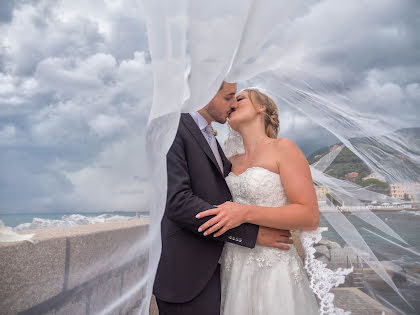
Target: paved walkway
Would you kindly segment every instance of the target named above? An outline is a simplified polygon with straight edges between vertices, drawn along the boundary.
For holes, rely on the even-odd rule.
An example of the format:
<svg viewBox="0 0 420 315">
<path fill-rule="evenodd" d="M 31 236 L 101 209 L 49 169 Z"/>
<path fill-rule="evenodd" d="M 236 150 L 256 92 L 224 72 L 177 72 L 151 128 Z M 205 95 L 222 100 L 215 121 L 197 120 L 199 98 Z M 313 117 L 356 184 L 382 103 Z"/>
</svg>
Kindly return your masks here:
<svg viewBox="0 0 420 315">
<path fill-rule="evenodd" d="M 350 311 L 352 315 L 367 315 L 365 314 L 374 315 L 380 315 L 384 313 L 386 315 L 397 315 L 395 313 L 381 304 L 377 301 L 366 294 L 357 288 L 351 287 L 344 288 L 335 288 L 331 290 L 335 295 L 334 304 L 335 306 L 343 309 L 346 311 Z"/>
<path fill-rule="evenodd" d="M 344 288 L 335 288 L 331 290 L 335 295 L 334 303 L 336 307 L 342 308 L 346 311 L 351 311 L 351 315 L 379 315 L 383 314 L 388 315 L 396 315 L 396 314 L 360 290 L 356 288 L 350 287 Z M 150 311 L 149 315 L 159 315 L 157 308 L 156 303 L 154 296 L 153 295 L 152 299 Z"/>
<path fill-rule="evenodd" d="M 151 301 L 149 315 L 159 315 L 155 298 L 155 297 L 153 294 Z"/>
</svg>

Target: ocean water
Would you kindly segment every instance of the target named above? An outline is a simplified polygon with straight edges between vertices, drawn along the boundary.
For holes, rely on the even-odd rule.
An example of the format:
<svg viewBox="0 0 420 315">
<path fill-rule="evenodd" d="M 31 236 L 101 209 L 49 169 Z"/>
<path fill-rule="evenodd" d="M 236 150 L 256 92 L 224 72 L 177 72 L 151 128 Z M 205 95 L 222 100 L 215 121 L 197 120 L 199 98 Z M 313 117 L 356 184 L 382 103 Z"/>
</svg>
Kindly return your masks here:
<svg viewBox="0 0 420 315">
<path fill-rule="evenodd" d="M 411 248 L 420 252 L 420 211 L 397 210 L 399 211 L 376 211 L 373 213 L 380 218 L 407 242 Z M 404 244 L 391 237 L 355 216 L 350 214 L 344 214 L 357 228 L 360 233 L 369 245 L 374 245 L 378 250 L 376 254 L 380 256 L 384 252 L 389 251 L 390 247 L 395 247 L 394 253 L 400 253 L 400 250 L 396 247 L 371 233 L 368 231 L 371 231 L 384 237 L 390 238 L 394 242 L 402 245 Z M 325 218 L 321 216 L 319 225 L 328 227 L 329 231 L 323 233 L 323 237 L 339 243 L 340 245 L 344 245 L 344 241 L 342 239 L 334 230 Z M 387 258 L 398 258 L 396 257 L 381 257 L 380 260 L 387 260 Z"/>
<path fill-rule="evenodd" d="M 420 211 L 414 211 L 401 210 L 397 211 L 375 211 L 374 213 L 379 217 L 407 242 L 408 246 L 389 236 L 353 215 L 347 213 L 346 216 L 356 227 L 376 256 L 381 261 L 391 261 L 403 269 L 398 274 L 394 273 L 392 279 L 402 294 L 412 305 L 415 309 L 411 309 L 397 294 L 396 292 L 383 281 L 378 281 L 373 279 L 365 278 L 365 287 L 363 291 L 384 305 L 393 310 L 398 314 L 420 314 Z M 341 238 L 321 215 L 320 226 L 329 226 L 329 231 L 323 233 L 323 238 L 339 243 L 342 247 L 345 243 Z M 391 242 L 385 240 L 368 231 L 371 231 L 390 240 Z M 399 244 L 409 250 L 401 248 Z"/>
</svg>

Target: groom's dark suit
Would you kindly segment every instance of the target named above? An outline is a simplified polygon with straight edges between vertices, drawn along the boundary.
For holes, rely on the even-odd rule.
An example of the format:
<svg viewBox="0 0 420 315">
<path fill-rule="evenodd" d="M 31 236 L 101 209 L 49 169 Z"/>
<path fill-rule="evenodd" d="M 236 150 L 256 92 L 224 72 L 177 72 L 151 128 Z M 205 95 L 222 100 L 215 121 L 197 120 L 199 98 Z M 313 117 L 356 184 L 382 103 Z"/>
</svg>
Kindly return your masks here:
<svg viewBox="0 0 420 315">
<path fill-rule="evenodd" d="M 193 119 L 189 114 L 182 114 L 175 139 L 167 155 L 168 190 L 166 207 L 161 226 L 162 240 L 162 253 L 158 267 L 153 290 L 158 302 L 160 314 L 184 314 L 212 315 L 219 314 L 220 306 L 220 267 L 218 263 L 225 241 L 230 242 L 251 248 L 255 247 L 258 231 L 258 226 L 251 224 L 244 224 L 228 231 L 215 239 L 213 235 L 205 236 L 197 231 L 199 226 L 212 217 L 196 219 L 195 215 L 200 212 L 214 207 L 227 201 L 231 200 L 231 195 L 224 178 L 231 171 L 231 164 L 225 156 L 218 143 L 218 148 L 223 162 L 224 170 L 222 174 L 212 151 L 201 131 Z"/>
</svg>

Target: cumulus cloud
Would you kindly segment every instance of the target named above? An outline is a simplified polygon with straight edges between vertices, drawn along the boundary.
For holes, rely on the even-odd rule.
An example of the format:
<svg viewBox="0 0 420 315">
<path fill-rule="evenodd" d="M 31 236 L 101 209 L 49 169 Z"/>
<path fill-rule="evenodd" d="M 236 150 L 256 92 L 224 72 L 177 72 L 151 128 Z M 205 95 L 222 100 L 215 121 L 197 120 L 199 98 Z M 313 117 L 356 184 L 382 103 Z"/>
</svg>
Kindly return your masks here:
<svg viewBox="0 0 420 315">
<path fill-rule="evenodd" d="M 396 128 L 414 124 L 412 117 L 420 113 L 418 104 L 420 99 L 410 92 L 420 80 L 420 43 L 417 32 L 420 27 L 420 22 L 418 18 L 420 11 L 420 4 L 415 1 L 399 1 L 389 0 L 383 1 L 375 0 L 366 5 L 359 1 L 339 2 L 327 0 L 319 2 L 312 7 L 308 14 L 296 21 L 290 31 L 304 41 L 306 54 L 305 59 L 305 71 L 313 74 L 329 82 L 337 82 L 334 91 L 338 91 L 349 99 L 352 106 L 378 114 L 378 109 L 385 110 L 385 114 L 396 113 L 394 124 Z"/>
<path fill-rule="evenodd" d="M 145 149 L 143 140 L 145 135 L 139 131 L 139 133 L 117 142 L 113 143 L 105 148 L 94 160 L 91 164 L 79 169 L 72 171 L 66 171 L 65 176 L 72 184 L 74 189 L 70 196 L 71 200 L 76 203 L 78 209 L 94 209 L 113 210 L 118 209 L 127 211 L 146 210 L 148 198 L 147 189 L 147 170 L 144 155 Z"/>
<path fill-rule="evenodd" d="M 2 191 L 0 211 L 7 212 L 22 211 L 26 212 L 65 211 L 145 210 L 145 184 L 144 151 L 141 143 L 151 103 L 152 85 L 150 64 L 145 59 L 146 40 L 144 23 L 139 3 L 132 1 L 110 2 L 22 1 L 9 8 L 0 26 L 3 36 L 1 40 L 0 105 L 0 145 L 2 152 L 0 160 L 0 184 Z"/>
<path fill-rule="evenodd" d="M 144 210 L 147 194 L 144 144 L 143 139 L 151 102 L 153 81 L 149 59 L 144 16 L 140 1 L 131 0 L 111 1 L 103 0 L 81 1 L 20 0 L 3 2 L 0 6 L 0 147 L 0 211 L 67 211 Z M 395 127 L 418 126 L 420 95 L 420 42 L 418 37 L 420 6 L 417 1 L 373 0 L 367 5 L 359 1 L 324 1 L 308 1 L 305 10 L 298 11 L 279 35 L 255 62 L 256 70 L 275 59 L 273 66 L 288 66 L 317 77 L 321 85 L 326 82 L 331 93 L 337 93 L 352 101 L 350 105 L 375 115 L 395 113 L 390 123 Z M 334 136 L 295 109 L 280 105 L 280 136 L 292 138 L 307 155 L 320 147 L 338 142 Z M 201 10 L 204 19 L 211 12 Z M 225 134 L 225 127 L 220 126 L 221 135 Z"/>
</svg>

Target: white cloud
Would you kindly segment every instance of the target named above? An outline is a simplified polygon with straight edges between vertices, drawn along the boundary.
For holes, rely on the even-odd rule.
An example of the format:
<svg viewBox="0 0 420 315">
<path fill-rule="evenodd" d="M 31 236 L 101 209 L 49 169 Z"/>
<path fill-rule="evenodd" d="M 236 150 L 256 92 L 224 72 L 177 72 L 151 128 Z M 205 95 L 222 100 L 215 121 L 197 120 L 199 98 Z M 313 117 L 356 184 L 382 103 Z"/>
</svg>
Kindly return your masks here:
<svg viewBox="0 0 420 315">
<path fill-rule="evenodd" d="M 420 108 L 419 103 L 420 99 L 419 86 L 417 83 L 407 83 L 397 81 L 385 71 L 371 70 L 366 74 L 366 78 L 357 86 L 347 94 L 352 103 L 359 108 L 375 117 L 383 119 L 395 128 L 412 127 L 418 126 L 418 116 L 420 113 Z"/>
<path fill-rule="evenodd" d="M 7 75 L 3 74 L 0 73 L 0 95 L 5 95 L 12 94 L 14 91 L 15 93 L 15 86 L 13 78 L 11 75 Z"/>
<path fill-rule="evenodd" d="M 112 135 L 127 126 L 127 122 L 121 118 L 119 117 L 114 117 L 101 114 L 100 114 L 88 123 L 90 124 L 89 125 L 94 132 L 100 137 L 105 137 L 111 135 Z"/>
<path fill-rule="evenodd" d="M 61 210 L 142 210 L 146 197 L 145 154 L 142 141 L 151 104 L 153 81 L 150 64 L 145 61 L 148 49 L 141 1 L 131 0 L 54 1 L 41 0 L 33 2 L 23 1 L 7 7 L 8 11 L 0 16 L 4 23 L 0 25 L 0 128 L 0 185 L 4 191 L 0 210 L 18 211 Z M 420 89 L 420 69 L 418 33 L 420 21 L 414 17 L 419 14 L 420 7 L 414 2 L 394 0 L 373 0 L 367 5 L 362 1 L 308 1 L 310 9 L 299 12 L 299 17 L 290 21 L 256 65 L 256 71 L 273 60 L 290 72 L 311 74 L 321 79 L 320 86 L 348 97 L 355 107 L 374 112 L 379 108 L 395 112 L 394 126 L 405 122 L 415 123 L 419 115 Z M 335 138 L 296 110 L 280 107 L 280 135 L 291 138 L 309 153 L 320 146 L 334 142 Z M 205 18 L 209 13 L 205 9 L 202 12 Z"/>
<path fill-rule="evenodd" d="M 0 40 L 0 147 L 2 151 L 0 170 L 0 186 L 5 187 L 0 211 L 75 211 L 79 209 L 94 211 L 107 209 L 138 210 L 144 202 L 142 194 L 145 178 L 142 160 L 145 152 L 138 147 L 140 133 L 144 132 L 151 103 L 152 76 L 150 64 L 146 64 L 143 50 L 147 48 L 142 8 L 139 1 L 43 1 L 17 3 L 5 17 L 11 19 L 6 23 L 0 25 L 2 36 Z M 115 157 L 115 149 L 124 147 L 124 161 Z M 133 139 L 128 146 L 125 139 Z M 26 198 L 18 197 L 17 191 Z M 126 172 L 120 167 L 127 167 Z"/>
<path fill-rule="evenodd" d="M 147 178 L 146 165 L 144 153 L 144 134 L 139 134 L 111 144 L 95 158 L 92 164 L 72 172 L 69 171 L 64 173 L 74 187 L 71 199 L 76 201 L 80 209 L 122 210 L 129 211 L 142 211 L 146 210 L 147 200 Z"/>
</svg>

